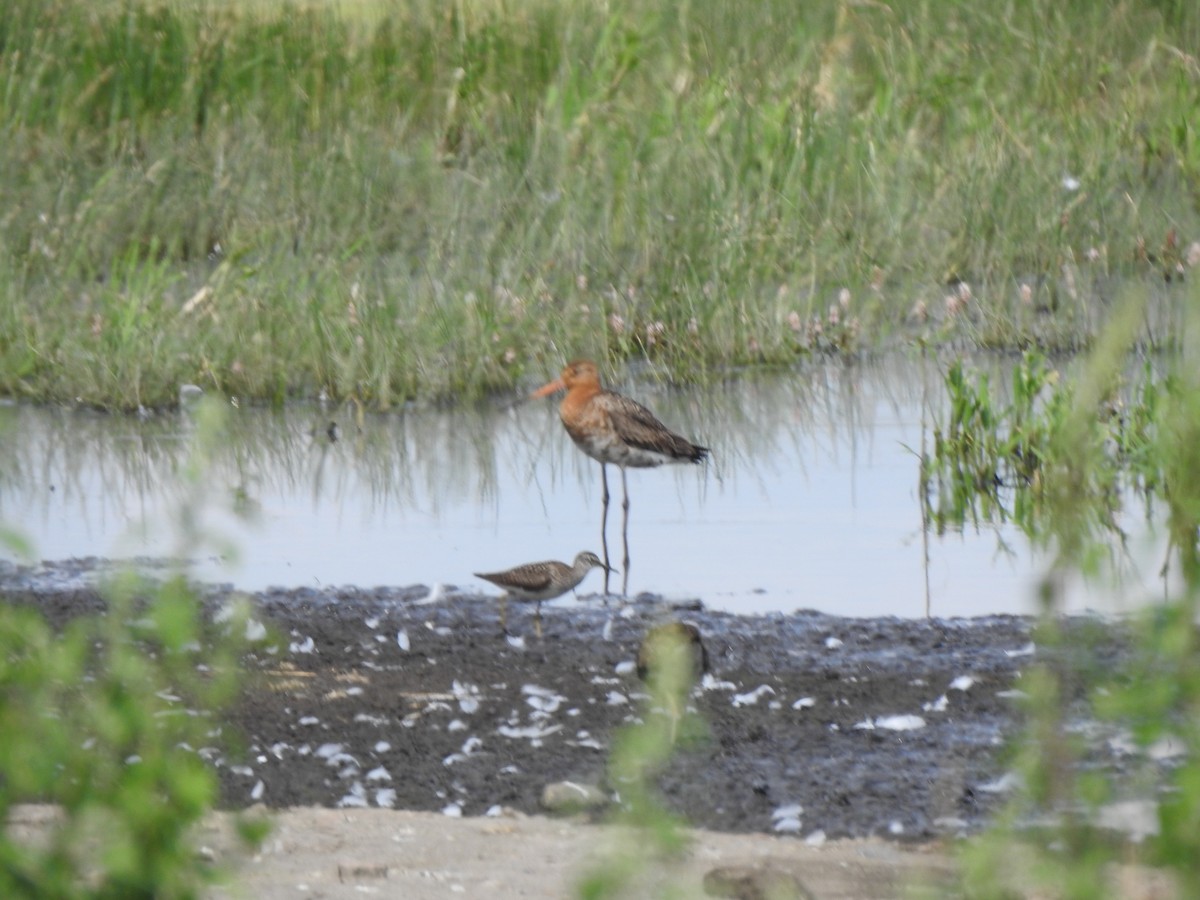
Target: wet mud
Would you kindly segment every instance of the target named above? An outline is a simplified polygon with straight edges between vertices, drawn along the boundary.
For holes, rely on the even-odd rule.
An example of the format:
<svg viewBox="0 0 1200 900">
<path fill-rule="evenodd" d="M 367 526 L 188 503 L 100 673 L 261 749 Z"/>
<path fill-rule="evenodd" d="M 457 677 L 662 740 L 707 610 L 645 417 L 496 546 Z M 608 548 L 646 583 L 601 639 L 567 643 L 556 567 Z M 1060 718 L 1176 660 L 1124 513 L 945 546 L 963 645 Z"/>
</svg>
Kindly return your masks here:
<svg viewBox="0 0 1200 900">
<path fill-rule="evenodd" d="M 254 595 L 255 615 L 282 639 L 277 651 L 250 655 L 245 695 L 227 717 L 242 734 L 242 752 L 216 756 L 224 806 L 386 807 L 476 816 L 505 810 L 539 813 L 545 785 L 565 780 L 620 794 L 606 776 L 608 754 L 617 731 L 646 714 L 644 689 L 633 670 L 637 648 L 645 630 L 668 616 L 694 623 L 703 634 L 712 673 L 690 700 L 697 716 L 686 721 L 674 756 L 657 778 L 663 804 L 700 828 L 740 832 L 788 832 L 815 838 L 878 836 L 913 841 L 977 830 L 1005 798 L 995 787 L 1004 772 L 1002 746 L 1020 725 L 1013 692 L 1021 670 L 1035 658 L 1028 619 L 1004 616 L 951 620 L 847 619 L 812 612 L 750 617 L 706 612 L 701 605 L 669 610 L 653 596 L 607 607 L 595 597 L 544 605 L 544 638 L 534 638 L 530 606 L 510 609 L 510 639 L 501 634 L 495 598 L 417 586 L 404 589 L 277 590 Z M 41 587 L 0 578 L 7 600 L 37 604 L 52 622 L 104 607 L 98 593 L 83 585 Z M 226 592 L 213 588 L 207 602 L 220 605 Z"/>
</svg>

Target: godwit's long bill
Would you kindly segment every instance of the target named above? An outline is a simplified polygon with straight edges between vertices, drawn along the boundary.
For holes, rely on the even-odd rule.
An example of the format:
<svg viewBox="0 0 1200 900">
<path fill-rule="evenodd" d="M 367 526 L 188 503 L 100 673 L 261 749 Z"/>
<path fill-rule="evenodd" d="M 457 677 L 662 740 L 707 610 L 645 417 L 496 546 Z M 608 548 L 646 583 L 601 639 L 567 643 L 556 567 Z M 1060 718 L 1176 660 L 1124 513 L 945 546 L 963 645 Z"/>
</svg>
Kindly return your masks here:
<svg viewBox="0 0 1200 900">
<path fill-rule="evenodd" d="M 502 628 L 507 634 L 507 601 L 510 597 L 516 600 L 537 602 L 535 628 L 538 638 L 542 636 L 540 606 L 542 601 L 556 598 L 578 586 L 593 567 L 609 568 L 593 552 L 585 551 L 577 554 L 571 566 L 556 560 L 524 564 L 507 570 L 491 573 L 473 573 L 478 577 L 505 589 L 506 593 L 502 599 L 500 616 Z"/>
<path fill-rule="evenodd" d="M 648 468 L 670 463 L 701 463 L 709 453 L 709 449 L 693 443 L 668 429 L 645 407 L 630 398 L 602 388 L 596 364 L 585 359 L 570 362 L 562 371 L 559 378 L 534 391 L 533 397 L 544 397 L 563 390 L 568 391 L 559 407 L 560 417 L 567 432 L 578 447 L 602 465 L 602 539 L 605 566 L 609 561 L 606 527 L 609 499 L 606 466 L 610 463 L 620 467 L 623 491 L 623 595 L 627 594 L 629 569 L 628 526 L 629 501 L 626 476 L 626 467 Z M 607 595 L 610 569 L 605 570 L 605 591 Z"/>
</svg>

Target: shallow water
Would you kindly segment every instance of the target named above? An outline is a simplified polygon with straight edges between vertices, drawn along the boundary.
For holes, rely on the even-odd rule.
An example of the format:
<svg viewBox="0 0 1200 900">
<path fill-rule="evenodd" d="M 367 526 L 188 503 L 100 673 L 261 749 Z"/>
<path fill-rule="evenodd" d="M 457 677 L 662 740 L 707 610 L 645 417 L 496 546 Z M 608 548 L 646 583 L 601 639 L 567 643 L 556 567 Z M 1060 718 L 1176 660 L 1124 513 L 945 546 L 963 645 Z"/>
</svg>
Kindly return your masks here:
<svg viewBox="0 0 1200 900">
<path fill-rule="evenodd" d="M 600 468 L 574 448 L 559 424 L 554 400 L 465 410 L 417 409 L 365 418 L 360 429 L 345 408 L 231 409 L 230 429 L 205 474 L 199 536 L 182 528 L 179 508 L 189 494 L 179 476 L 187 464 L 194 425 L 188 415 L 162 415 L 145 420 L 13 405 L 0 408 L 0 521 L 20 529 L 41 559 L 187 555 L 197 576 L 253 590 L 273 586 L 442 584 L 490 593 L 472 574 L 545 558 L 569 560 L 581 549 L 600 551 Z M 892 359 L 880 364 L 829 363 L 781 376 L 748 378 L 704 390 L 674 390 L 648 382 L 617 386 L 653 408 L 667 424 L 714 450 L 709 465 L 629 472 L 631 591 L 701 599 L 711 608 L 747 613 L 808 608 L 844 615 L 950 616 L 1029 612 L 1045 563 L 1010 526 L 923 540 L 917 454 L 942 392 L 936 364 Z M 1163 553 L 1135 519 L 1120 592 L 1071 585 L 1068 608 L 1118 611 L 1162 593 L 1155 580 Z M 609 550 L 620 566 L 620 477 L 610 466 Z M 582 595 L 602 589 L 602 574 L 594 571 L 579 589 Z M 326 437 L 328 423 L 338 422 L 340 439 Z"/>
</svg>

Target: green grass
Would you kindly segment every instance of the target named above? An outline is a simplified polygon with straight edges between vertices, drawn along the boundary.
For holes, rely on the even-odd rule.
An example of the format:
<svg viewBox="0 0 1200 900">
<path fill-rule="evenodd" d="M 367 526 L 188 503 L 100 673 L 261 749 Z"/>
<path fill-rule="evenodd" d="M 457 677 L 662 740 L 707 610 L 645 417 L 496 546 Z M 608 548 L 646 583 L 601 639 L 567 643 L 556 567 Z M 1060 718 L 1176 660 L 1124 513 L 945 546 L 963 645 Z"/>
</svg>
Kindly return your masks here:
<svg viewBox="0 0 1200 900">
<path fill-rule="evenodd" d="M 1115 280 L 1176 281 L 1200 232 L 1200 10 L 1182 0 L 1101 5 L 1084 2 L 809 4 L 772 0 L 743 5 L 636 0 L 601 5 L 570 0 L 316 4 L 185 4 L 11 0 L 0 33 L 0 393 L 121 408 L 172 403 L 181 381 L 272 403 L 323 392 L 376 406 L 505 390 L 543 378 L 570 356 L 652 357 L 668 377 L 693 381 L 736 364 L 785 363 L 807 353 L 852 351 L 912 339 L 1004 346 L 1085 346 L 1098 330 Z"/>
</svg>

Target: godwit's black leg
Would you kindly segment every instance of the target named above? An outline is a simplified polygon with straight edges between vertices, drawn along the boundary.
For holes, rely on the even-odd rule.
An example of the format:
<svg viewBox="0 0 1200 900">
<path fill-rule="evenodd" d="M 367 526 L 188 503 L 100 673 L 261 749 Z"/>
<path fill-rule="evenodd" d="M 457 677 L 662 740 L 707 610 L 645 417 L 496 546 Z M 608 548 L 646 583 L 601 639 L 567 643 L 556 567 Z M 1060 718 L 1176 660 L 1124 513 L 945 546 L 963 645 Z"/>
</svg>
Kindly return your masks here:
<svg viewBox="0 0 1200 900">
<path fill-rule="evenodd" d="M 622 597 L 627 596 L 628 578 L 630 563 L 628 541 L 628 520 L 630 504 L 628 493 L 625 466 L 620 466 L 623 490 L 623 548 L 624 552 L 623 565 L 623 584 Z"/>
<path fill-rule="evenodd" d="M 606 472 L 606 464 L 601 462 L 602 474 L 602 544 L 605 567 L 604 580 L 604 592 L 607 599 L 609 592 L 610 563 L 606 533 L 607 516 L 610 497 Z"/>
</svg>

